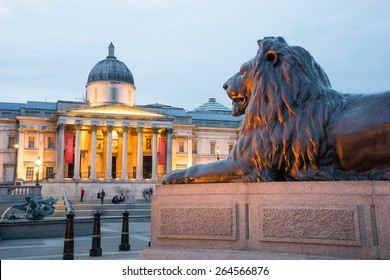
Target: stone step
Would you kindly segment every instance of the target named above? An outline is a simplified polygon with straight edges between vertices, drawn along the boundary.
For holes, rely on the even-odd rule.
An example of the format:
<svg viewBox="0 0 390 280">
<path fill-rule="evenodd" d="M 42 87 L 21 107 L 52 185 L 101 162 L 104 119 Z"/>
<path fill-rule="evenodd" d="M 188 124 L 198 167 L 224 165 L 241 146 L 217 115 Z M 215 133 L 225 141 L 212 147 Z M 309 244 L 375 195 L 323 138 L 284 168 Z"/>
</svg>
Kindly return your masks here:
<svg viewBox="0 0 390 280">
<path fill-rule="evenodd" d="M 124 211 L 127 209 L 85 209 L 86 210 L 80 210 L 74 211 L 76 217 L 93 217 L 95 212 L 98 211 L 100 212 L 102 217 L 105 216 L 122 216 Z M 137 216 L 142 215 L 142 216 L 146 215 L 150 215 L 150 210 L 146 210 L 140 209 L 141 210 L 135 209 L 128 209 L 126 210 L 128 211 L 130 216 L 139 215 Z"/>
<path fill-rule="evenodd" d="M 86 200 L 82 202 L 78 201 L 71 201 L 71 205 L 76 218 L 93 218 L 94 214 L 98 210 L 101 214 L 102 222 L 122 222 L 123 213 L 126 209 L 129 213 L 129 218 L 130 222 L 150 222 L 150 210 L 151 206 L 149 201 L 126 201 L 119 204 L 115 204 L 107 202 L 102 205 L 100 204 L 100 200 Z M 56 211 L 51 217 L 66 217 L 67 212 L 65 207 L 59 207 Z"/>
<path fill-rule="evenodd" d="M 84 210 L 80 210 L 74 211 L 75 216 L 78 217 L 93 217 L 95 212 L 98 211 L 101 213 L 101 216 L 122 216 L 124 211 L 126 210 L 128 211 L 130 216 L 136 216 L 134 215 L 143 216 L 150 216 L 151 214 L 150 210 L 144 209 L 82 209 Z M 67 211 L 57 211 L 56 209 L 56 212 L 49 216 L 53 218 L 56 217 L 61 217 L 66 218 Z"/>
<path fill-rule="evenodd" d="M 149 222 L 151 221 L 150 215 L 140 215 L 142 216 L 134 215 L 130 215 L 129 218 L 129 223 Z M 101 218 L 101 222 L 102 224 L 113 223 L 122 223 L 123 219 L 122 216 L 102 216 Z"/>
<path fill-rule="evenodd" d="M 103 213 L 101 217 L 101 223 L 121 223 L 123 219 L 123 214 L 121 213 L 111 213 L 107 212 L 109 213 Z M 129 216 L 129 221 L 130 223 L 141 222 L 150 222 L 150 214 L 145 215 L 131 214 Z M 54 214 L 49 216 L 44 219 L 47 220 L 66 219 L 66 213 L 62 213 L 63 215 L 62 217 L 61 214 L 56 213 Z M 93 219 L 93 213 L 82 213 L 79 215 L 75 214 L 75 218 L 79 218 L 83 219 L 88 218 Z M 82 216 L 82 215 L 86 215 L 87 216 Z"/>
<path fill-rule="evenodd" d="M 115 204 L 106 202 L 105 204 L 101 205 L 99 200 L 86 200 L 82 202 L 78 201 L 70 201 L 70 203 L 75 215 L 75 218 L 93 218 L 96 211 L 99 211 L 101 214 L 102 222 L 109 223 L 122 221 L 123 213 L 126 209 L 129 213 L 129 220 L 132 222 L 149 222 L 151 214 L 151 207 L 150 202 L 146 201 L 133 201 L 129 200 L 119 204 Z M 66 218 L 67 211 L 65 205 L 58 205 L 54 214 L 49 217 L 53 218 Z"/>
<path fill-rule="evenodd" d="M 47 217 L 55 218 L 62 217 L 62 218 L 66 218 L 67 211 L 65 210 L 59 210 L 56 208 L 55 212 L 51 215 Z"/>
<path fill-rule="evenodd" d="M 91 209 L 95 210 L 104 209 L 131 209 L 139 209 L 150 210 L 151 207 L 150 204 L 128 204 L 124 203 L 118 204 L 102 204 L 104 205 L 99 204 L 79 203 L 75 204 L 72 204 L 72 208 L 75 210 L 73 211 Z"/>
</svg>

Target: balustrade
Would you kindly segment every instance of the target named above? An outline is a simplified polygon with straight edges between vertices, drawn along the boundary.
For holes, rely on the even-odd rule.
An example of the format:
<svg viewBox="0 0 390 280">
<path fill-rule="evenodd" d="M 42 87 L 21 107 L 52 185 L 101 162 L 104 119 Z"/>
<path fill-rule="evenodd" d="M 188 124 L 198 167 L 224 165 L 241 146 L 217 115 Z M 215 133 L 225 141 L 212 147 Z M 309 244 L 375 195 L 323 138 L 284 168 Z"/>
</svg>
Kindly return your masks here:
<svg viewBox="0 0 390 280">
<path fill-rule="evenodd" d="M 9 187 L 9 186 L 5 188 L 4 187 L 0 189 L 5 189 L 0 193 L 4 193 L 4 190 L 6 190 L 6 194 L 10 196 L 24 196 L 29 195 L 36 196 L 40 196 L 41 192 L 41 186 L 15 186 Z"/>
</svg>

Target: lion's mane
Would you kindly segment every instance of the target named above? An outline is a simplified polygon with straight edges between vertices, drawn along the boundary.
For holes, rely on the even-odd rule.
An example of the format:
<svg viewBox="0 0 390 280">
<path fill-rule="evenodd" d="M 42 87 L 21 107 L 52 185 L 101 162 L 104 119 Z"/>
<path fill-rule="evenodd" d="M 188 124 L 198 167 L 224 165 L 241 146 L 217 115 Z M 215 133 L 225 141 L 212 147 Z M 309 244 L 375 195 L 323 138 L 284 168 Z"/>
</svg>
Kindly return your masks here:
<svg viewBox="0 0 390 280">
<path fill-rule="evenodd" d="M 327 180 L 334 179 L 333 170 L 319 170 L 320 165 L 327 166 L 326 161 L 330 161 L 328 150 L 334 148 L 326 145 L 326 128 L 334 112 L 342 110 L 345 105 L 345 100 L 341 94 L 333 90 L 326 74 L 320 66 L 306 50 L 300 47 L 288 45 L 283 38 L 265 37 L 259 44 L 259 49 L 256 56 L 252 61 L 254 83 L 250 99 L 246 109 L 240 134 L 240 138 L 231 156 L 233 158 L 241 157 L 240 152 L 252 146 L 253 157 L 252 161 L 258 170 L 268 170 L 268 174 L 252 174 L 264 180 L 282 180 L 321 179 Z"/>
</svg>

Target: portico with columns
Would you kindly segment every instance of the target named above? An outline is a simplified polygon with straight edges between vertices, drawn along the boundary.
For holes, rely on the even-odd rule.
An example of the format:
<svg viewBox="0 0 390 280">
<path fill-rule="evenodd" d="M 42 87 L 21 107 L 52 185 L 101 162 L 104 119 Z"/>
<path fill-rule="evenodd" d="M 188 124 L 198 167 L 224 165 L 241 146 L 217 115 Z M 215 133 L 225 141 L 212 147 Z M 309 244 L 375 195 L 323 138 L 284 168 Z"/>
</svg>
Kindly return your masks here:
<svg viewBox="0 0 390 280">
<path fill-rule="evenodd" d="M 55 179 L 60 180 L 68 179 L 79 180 L 103 180 L 107 181 L 116 180 L 134 180 L 141 181 L 147 179 L 158 180 L 168 171 L 172 169 L 172 137 L 171 139 L 173 118 L 153 113 L 122 106 L 113 106 L 109 108 L 105 106 L 92 108 L 71 110 L 60 115 L 58 119 L 57 130 L 57 143 L 58 151 L 65 150 L 65 154 L 57 153 L 57 167 Z M 66 156 L 69 152 L 65 143 L 69 137 L 73 146 L 72 155 Z M 162 149 L 166 158 L 158 160 L 158 156 Z M 164 142 L 160 141 L 160 138 L 167 138 Z M 110 114 L 104 114 L 109 110 Z M 163 147 L 161 143 L 166 143 Z"/>
</svg>

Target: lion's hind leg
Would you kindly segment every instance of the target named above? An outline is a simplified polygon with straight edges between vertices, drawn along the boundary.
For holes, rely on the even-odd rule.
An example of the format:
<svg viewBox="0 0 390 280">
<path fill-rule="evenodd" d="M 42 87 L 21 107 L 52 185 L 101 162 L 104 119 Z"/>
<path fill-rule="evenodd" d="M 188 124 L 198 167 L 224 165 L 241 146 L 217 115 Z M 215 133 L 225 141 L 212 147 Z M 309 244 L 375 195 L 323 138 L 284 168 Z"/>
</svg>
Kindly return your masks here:
<svg viewBox="0 0 390 280">
<path fill-rule="evenodd" d="M 335 171 L 333 167 L 321 167 L 320 169 L 310 168 L 309 167 L 306 171 L 302 169 L 297 172 L 293 173 L 289 173 L 285 178 L 289 181 L 328 181 L 335 180 Z"/>
<path fill-rule="evenodd" d="M 243 176 L 238 177 L 233 180 L 233 182 L 270 182 L 275 181 L 275 174 L 273 171 L 269 170 L 255 170 Z"/>
</svg>

